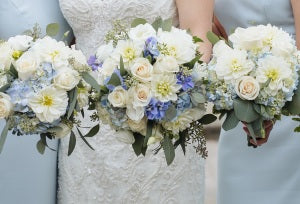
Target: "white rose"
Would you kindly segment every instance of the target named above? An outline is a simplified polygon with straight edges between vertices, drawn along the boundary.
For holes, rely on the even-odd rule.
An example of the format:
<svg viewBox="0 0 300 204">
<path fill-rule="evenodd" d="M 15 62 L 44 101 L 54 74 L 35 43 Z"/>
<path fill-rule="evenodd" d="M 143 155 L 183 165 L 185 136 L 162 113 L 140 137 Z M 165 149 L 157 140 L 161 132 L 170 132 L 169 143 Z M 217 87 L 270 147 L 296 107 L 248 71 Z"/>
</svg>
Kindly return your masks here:
<svg viewBox="0 0 300 204">
<path fill-rule="evenodd" d="M 132 97 L 132 105 L 135 107 L 139 107 L 137 106 L 144 107 L 148 105 L 150 101 L 152 96 L 150 87 L 144 84 L 137 84 L 139 85 L 130 88 L 129 93 L 130 97 Z"/>
<path fill-rule="evenodd" d="M 80 76 L 78 72 L 77 71 L 70 68 L 64 68 L 59 70 L 53 81 L 55 86 L 57 87 L 65 90 L 68 91 L 72 89 L 78 84 L 80 80 Z"/>
<path fill-rule="evenodd" d="M 145 41 L 148 39 L 146 38 L 152 37 L 156 35 L 156 31 L 154 29 L 151 24 L 145 23 L 147 24 L 141 24 L 135 27 L 130 29 L 129 34 L 128 34 L 131 39 L 135 41 Z"/>
<path fill-rule="evenodd" d="M 51 132 L 55 134 L 55 138 L 59 139 L 63 138 L 67 136 L 71 133 L 71 129 L 68 125 L 64 123 L 60 123 L 58 126 L 53 128 L 49 129 L 49 132 Z"/>
<path fill-rule="evenodd" d="M 9 38 L 8 41 L 8 42 L 11 46 L 14 49 L 12 50 L 22 51 L 26 51 L 30 46 L 33 41 L 33 38 L 31 36 L 23 35 L 17 35 L 17 36 Z"/>
<path fill-rule="evenodd" d="M 6 42 L 2 43 L 0 43 L 0 72 L 2 72 L 9 69 L 11 65 L 12 61 L 12 55 L 13 51 L 10 45 Z"/>
<path fill-rule="evenodd" d="M 29 52 L 26 52 L 16 61 L 15 65 L 17 72 L 18 70 L 18 75 L 21 80 L 26 80 L 30 78 L 36 71 L 39 65 L 39 63 L 37 58 L 34 52 L 28 51 Z"/>
<path fill-rule="evenodd" d="M 256 81 L 253 77 L 249 76 L 244 76 L 237 80 L 235 87 L 235 90 L 237 94 L 241 99 L 246 100 L 252 100 L 256 99 L 259 94 L 260 88 L 258 81 Z"/>
<path fill-rule="evenodd" d="M 147 120 L 145 117 L 139 121 L 134 121 L 130 119 L 127 122 L 129 127 L 133 132 L 137 132 L 145 136 L 146 134 L 147 124 Z"/>
<path fill-rule="evenodd" d="M 133 107 L 133 105 L 132 104 L 128 104 L 127 106 L 126 113 L 129 118 L 130 119 L 134 121 L 140 121 L 144 116 L 144 111 L 145 111 L 144 107 Z"/>
<path fill-rule="evenodd" d="M 4 93 L 0 92 L 0 118 L 2 119 L 8 117 L 12 111 L 13 107 L 13 105 L 12 105 L 10 96 Z"/>
<path fill-rule="evenodd" d="M 108 96 L 108 100 L 113 106 L 114 107 L 126 107 L 126 101 L 127 95 L 127 91 L 120 86 L 116 87 Z"/>
<path fill-rule="evenodd" d="M 101 46 L 97 49 L 96 54 L 97 59 L 101 62 L 105 61 L 108 57 L 109 59 L 109 55 L 110 57 L 112 53 L 114 48 L 113 47 L 113 43 L 111 40 L 109 43 Z"/>
<path fill-rule="evenodd" d="M 121 142 L 128 144 L 133 144 L 135 141 L 135 139 L 132 132 L 123 130 L 119 130 L 121 131 L 116 132 L 116 138 Z"/>
<path fill-rule="evenodd" d="M 174 57 L 170 56 L 165 56 L 161 55 L 157 58 L 156 62 L 153 67 L 154 69 L 154 73 L 161 74 L 159 73 L 168 72 L 166 73 L 178 72 L 179 70 L 179 66 L 176 59 Z"/>
<path fill-rule="evenodd" d="M 101 69 L 99 70 L 102 76 L 103 75 L 105 78 L 111 76 L 116 68 L 118 67 L 118 62 L 111 58 L 107 58 L 104 62 Z"/>
<path fill-rule="evenodd" d="M 143 58 L 139 58 L 137 59 L 136 59 L 132 67 L 131 66 L 131 71 L 132 75 L 136 77 L 139 80 L 143 82 L 150 82 L 152 78 L 153 68 L 153 67 L 147 59 Z"/>
</svg>

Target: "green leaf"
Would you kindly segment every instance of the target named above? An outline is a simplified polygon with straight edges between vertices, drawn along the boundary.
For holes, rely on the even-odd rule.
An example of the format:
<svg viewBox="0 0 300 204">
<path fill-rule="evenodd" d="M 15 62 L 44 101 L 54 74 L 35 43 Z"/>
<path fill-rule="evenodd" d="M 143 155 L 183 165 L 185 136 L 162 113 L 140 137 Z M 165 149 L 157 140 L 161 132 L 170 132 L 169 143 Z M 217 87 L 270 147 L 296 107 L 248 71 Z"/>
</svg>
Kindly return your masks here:
<svg viewBox="0 0 300 204">
<path fill-rule="evenodd" d="M 68 152 L 68 156 L 70 156 L 74 150 L 76 145 L 76 139 L 75 135 L 73 131 L 71 131 L 69 142 Z"/>
<path fill-rule="evenodd" d="M 77 88 L 76 87 L 70 91 L 69 94 L 69 108 L 67 116 L 67 119 L 69 119 L 73 113 L 74 110 L 76 105 L 78 92 Z"/>
<path fill-rule="evenodd" d="M 235 99 L 234 102 L 234 111 L 235 115 L 240 121 L 244 121 L 245 122 L 250 123 L 259 118 L 259 114 L 255 111 L 253 107 L 252 102 L 239 99 Z"/>
<path fill-rule="evenodd" d="M 15 68 L 13 64 L 12 63 L 8 72 L 13 78 L 18 78 L 18 72 Z"/>
<path fill-rule="evenodd" d="M 45 151 L 45 147 L 46 147 L 42 141 L 43 140 L 39 140 L 36 145 L 36 147 L 39 153 L 43 155 Z"/>
<path fill-rule="evenodd" d="M 81 132 L 78 127 L 76 127 L 79 134 L 81 138 L 86 144 L 90 149 L 95 150 L 88 142 L 84 137 L 82 133 Z"/>
<path fill-rule="evenodd" d="M 206 38 L 207 36 L 207 38 L 213 45 L 217 43 L 220 39 L 218 36 L 211 31 L 207 32 Z"/>
<path fill-rule="evenodd" d="M 107 84 L 110 85 L 112 85 L 116 87 L 122 84 L 121 83 L 119 76 L 115 73 L 114 72 L 111 76 L 111 77 Z"/>
<path fill-rule="evenodd" d="M 300 94 L 296 93 L 297 94 L 294 94 L 292 101 L 288 103 L 288 108 L 289 112 L 293 115 L 296 115 L 300 114 Z M 297 88 L 300 89 L 300 87 Z"/>
<path fill-rule="evenodd" d="M 153 28 L 157 31 L 158 31 L 158 29 L 162 27 L 162 25 L 163 21 L 161 17 L 160 17 L 156 18 L 156 19 L 152 24 Z"/>
<path fill-rule="evenodd" d="M 193 36 L 193 41 L 194 43 L 203 42 L 203 40 L 197 36 Z"/>
<path fill-rule="evenodd" d="M 133 20 L 131 24 L 131 28 L 133 28 L 141 24 L 146 24 L 147 22 L 145 19 L 141 18 L 137 18 Z"/>
<path fill-rule="evenodd" d="M 147 126 L 146 135 L 144 139 L 144 143 L 143 146 L 146 147 L 147 147 L 147 144 L 149 139 L 152 135 L 152 130 L 154 125 L 154 121 L 150 120 L 147 121 Z"/>
<path fill-rule="evenodd" d="M 192 61 L 184 64 L 184 66 L 189 67 L 187 68 L 193 69 L 196 63 L 200 60 L 200 56 L 196 56 Z"/>
<path fill-rule="evenodd" d="M 186 152 L 186 139 L 188 136 L 188 130 L 183 130 L 185 131 L 179 132 L 179 139 L 175 142 L 174 146 L 175 146 L 176 149 L 178 145 L 180 145 L 185 156 Z"/>
<path fill-rule="evenodd" d="M 6 140 L 10 124 L 10 120 L 8 120 L 7 119 L 6 124 L 3 129 L 0 137 L 0 153 L 2 152 L 4 145 L 4 144 Z"/>
<path fill-rule="evenodd" d="M 300 125 L 299 127 L 297 127 L 293 130 L 296 132 L 300 132 Z"/>
<path fill-rule="evenodd" d="M 204 125 L 206 125 L 214 122 L 218 119 L 217 118 L 215 115 L 211 114 L 207 114 L 205 115 L 199 120 L 197 121 Z"/>
<path fill-rule="evenodd" d="M 235 115 L 234 111 L 231 111 L 227 113 L 227 116 L 223 124 L 222 123 L 222 128 L 226 131 L 230 130 L 236 127 L 240 121 L 239 120 Z"/>
<path fill-rule="evenodd" d="M 171 140 L 168 136 L 165 136 L 163 142 L 163 147 L 165 155 L 166 160 L 168 165 L 170 165 L 173 161 L 175 157 L 175 150 L 173 144 Z"/>
<path fill-rule="evenodd" d="M 254 134 L 256 138 L 265 138 L 265 131 L 263 123 L 263 119 L 261 118 L 257 120 L 255 120 L 255 121 L 251 123 L 253 128 Z"/>
<path fill-rule="evenodd" d="M 135 140 L 135 141 L 132 145 L 133 148 L 136 155 L 138 156 L 143 153 L 144 154 L 143 152 L 145 152 L 145 148 L 143 146 L 144 140 L 144 136 L 138 133 L 133 133 Z"/>
<path fill-rule="evenodd" d="M 191 100 L 194 105 L 202 104 L 206 102 L 206 99 L 204 95 L 200 93 L 196 92 L 192 92 L 191 95 Z"/>
<path fill-rule="evenodd" d="M 292 120 L 300 122 L 300 118 L 292 118 Z"/>
<path fill-rule="evenodd" d="M 0 88 L 0 92 L 5 92 L 10 86 L 9 82 L 8 84 L 5 85 Z"/>
<path fill-rule="evenodd" d="M 257 142 L 255 134 L 253 127 L 251 123 L 246 123 L 246 125 L 250 133 L 250 136 L 257 145 Z"/>
<path fill-rule="evenodd" d="M 100 92 L 100 86 L 94 77 L 91 76 L 88 72 L 84 72 L 83 74 L 82 72 L 82 77 L 86 83 L 87 83 L 93 87 L 99 94 Z"/>
<path fill-rule="evenodd" d="M 165 118 L 163 118 L 167 120 L 168 121 L 172 121 L 175 117 L 176 119 L 177 113 L 177 111 L 174 105 L 170 105 L 166 112 L 165 113 Z"/>
<path fill-rule="evenodd" d="M 46 28 L 46 31 L 47 35 L 53 37 L 57 35 L 59 31 L 59 24 L 57 23 L 50 23 L 52 24 L 48 24 Z"/>
<path fill-rule="evenodd" d="M 257 104 L 253 104 L 253 107 L 255 111 L 259 114 L 261 114 L 261 106 Z"/>
<path fill-rule="evenodd" d="M 41 139 L 41 140 L 46 147 L 53 151 L 57 151 L 54 149 L 49 147 L 47 143 L 47 139 L 46 139 L 48 134 L 50 133 L 43 133 L 40 135 Z"/>
<path fill-rule="evenodd" d="M 172 18 L 171 18 L 164 20 L 162 23 L 162 30 L 165 31 L 170 32 L 172 28 L 173 22 Z"/>
<path fill-rule="evenodd" d="M 100 127 L 99 123 L 98 125 L 94 126 L 84 137 L 92 137 L 96 135 L 99 131 Z"/>
<path fill-rule="evenodd" d="M 125 69 L 123 58 L 124 57 L 120 56 L 120 72 L 121 76 L 125 76 L 127 73 L 127 71 Z"/>
</svg>

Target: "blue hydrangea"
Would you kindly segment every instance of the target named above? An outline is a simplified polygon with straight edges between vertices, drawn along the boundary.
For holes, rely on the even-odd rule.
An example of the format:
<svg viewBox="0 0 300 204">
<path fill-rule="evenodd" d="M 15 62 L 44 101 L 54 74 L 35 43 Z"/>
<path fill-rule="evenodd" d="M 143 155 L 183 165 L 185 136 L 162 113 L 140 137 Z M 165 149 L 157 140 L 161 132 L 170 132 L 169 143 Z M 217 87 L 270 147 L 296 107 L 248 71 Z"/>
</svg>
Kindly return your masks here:
<svg viewBox="0 0 300 204">
<path fill-rule="evenodd" d="M 115 69 L 114 73 L 118 75 L 116 76 L 118 76 L 121 83 L 121 86 L 126 90 L 129 88 L 125 85 L 124 80 L 120 73 L 120 70 L 119 69 Z M 111 76 L 107 78 L 106 78 L 104 82 L 105 86 L 111 91 L 113 91 L 115 88 L 115 86 L 107 83 L 110 81 L 111 77 Z"/>
<path fill-rule="evenodd" d="M 90 67 L 91 67 L 93 71 L 95 71 L 102 67 L 102 63 L 100 63 L 97 61 L 97 57 L 94 55 L 90 56 L 90 57 L 87 62 Z"/>
<path fill-rule="evenodd" d="M 144 52 L 144 57 L 151 56 L 152 58 L 156 58 L 160 53 L 158 49 L 158 43 L 156 38 L 155 37 L 151 37 L 147 39 L 145 43 Z"/>
<path fill-rule="evenodd" d="M 187 76 L 182 73 L 182 72 L 178 72 L 180 73 L 177 73 L 176 78 L 177 76 L 177 84 L 181 85 L 182 86 L 182 90 L 185 91 L 189 90 L 193 88 L 194 88 L 194 83 L 192 79 L 192 76 Z"/>
<path fill-rule="evenodd" d="M 158 99 L 152 98 L 150 102 L 146 108 L 145 113 L 146 111 L 146 115 L 149 120 L 162 120 L 160 119 L 164 118 L 166 110 L 168 109 L 171 103 L 172 102 L 163 102 L 156 100 Z"/>
<path fill-rule="evenodd" d="M 187 93 L 183 93 L 179 95 L 178 94 L 178 98 L 176 102 L 176 107 L 178 111 L 183 112 L 183 111 L 192 107 L 191 99 L 189 95 Z"/>
</svg>

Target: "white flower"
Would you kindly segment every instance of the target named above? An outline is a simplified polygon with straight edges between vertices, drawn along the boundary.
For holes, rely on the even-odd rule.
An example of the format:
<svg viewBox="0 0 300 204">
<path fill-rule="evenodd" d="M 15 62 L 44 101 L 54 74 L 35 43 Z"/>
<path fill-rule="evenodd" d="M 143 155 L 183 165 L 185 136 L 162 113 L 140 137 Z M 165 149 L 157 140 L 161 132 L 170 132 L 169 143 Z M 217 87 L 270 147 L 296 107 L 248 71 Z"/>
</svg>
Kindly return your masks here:
<svg viewBox="0 0 300 204">
<path fill-rule="evenodd" d="M 13 104 L 12 104 L 10 96 L 4 93 L 0 92 L 0 119 L 2 119 L 8 117 L 12 111 L 13 107 Z"/>
<path fill-rule="evenodd" d="M 134 121 L 139 121 L 144 117 L 144 113 L 145 111 L 144 107 L 139 107 L 141 106 L 135 107 L 131 104 L 127 104 L 126 111 L 126 113 L 129 118 L 130 119 Z"/>
<path fill-rule="evenodd" d="M 23 52 L 27 50 L 31 45 L 33 41 L 33 38 L 31 36 L 23 35 L 18 35 L 14 37 L 10 37 L 7 42 L 9 43 L 13 50 L 17 51 L 21 51 Z"/>
<path fill-rule="evenodd" d="M 137 85 L 132 87 L 128 90 L 128 94 L 132 100 L 132 105 L 135 107 L 139 106 L 144 107 L 148 105 L 150 101 L 152 96 L 150 87 L 148 85 L 144 84 L 139 84 Z"/>
<path fill-rule="evenodd" d="M 139 44 L 141 43 L 134 42 L 130 40 L 124 41 L 126 40 L 119 40 L 118 43 L 114 52 L 112 55 L 115 60 L 118 61 L 120 60 L 120 56 L 122 56 L 124 64 L 126 65 L 126 67 L 130 66 L 136 58 L 142 56 L 143 45 Z"/>
<path fill-rule="evenodd" d="M 179 66 L 176 59 L 174 57 L 170 56 L 165 56 L 161 55 L 157 58 L 156 62 L 153 67 L 154 67 L 154 73 L 158 74 L 166 72 L 167 73 L 171 73 L 178 72 L 179 70 Z"/>
<path fill-rule="evenodd" d="M 54 121 L 58 119 L 66 113 L 66 111 L 68 104 L 68 99 L 67 92 L 61 89 L 57 89 L 53 87 L 47 87 L 36 94 L 36 95 L 29 99 L 29 105 L 32 110 L 33 110 L 37 117 L 41 122 L 46 122 L 51 123 Z"/>
<path fill-rule="evenodd" d="M 64 123 L 61 123 L 56 127 L 48 129 L 50 130 L 48 131 L 55 134 L 55 138 L 58 139 L 64 138 L 64 137 L 68 136 L 71 132 L 71 127 L 68 125 Z"/>
<path fill-rule="evenodd" d="M 27 51 L 29 52 L 26 52 L 16 61 L 15 66 L 18 73 L 19 78 L 22 80 L 26 80 L 33 76 L 33 74 L 37 71 L 39 64 L 37 57 L 35 53 L 31 51 Z"/>
<path fill-rule="evenodd" d="M 221 57 L 219 56 L 223 55 L 223 53 L 231 52 L 232 50 L 232 48 L 227 45 L 224 40 L 221 40 L 217 42 L 213 47 L 213 56 L 216 57 Z"/>
<path fill-rule="evenodd" d="M 105 44 L 101 46 L 97 49 L 96 54 L 97 59 L 101 62 L 105 61 L 106 59 L 110 57 L 113 52 L 113 42 L 111 41 L 107 44 Z"/>
<path fill-rule="evenodd" d="M 178 63 L 179 64 L 183 64 L 189 62 L 193 59 L 195 58 L 196 50 L 197 50 L 197 46 L 198 45 L 194 44 L 192 36 L 187 33 L 186 30 L 182 30 L 174 27 L 173 26 L 171 32 L 166 32 L 159 29 L 158 34 L 158 42 L 161 44 L 166 46 L 167 47 L 161 46 L 165 48 L 160 49 L 160 52 L 164 55 L 171 56 L 175 57 Z"/>
<path fill-rule="evenodd" d="M 63 90 L 69 91 L 75 87 L 79 82 L 81 78 L 78 72 L 77 71 L 70 68 L 63 68 L 59 70 L 57 74 L 54 78 L 53 81 L 55 86 L 58 88 L 65 89 Z"/>
<path fill-rule="evenodd" d="M 216 73 L 219 79 L 223 79 L 226 81 L 236 80 L 242 76 L 246 75 L 253 69 L 255 65 L 252 61 L 247 59 L 247 52 L 243 50 L 244 51 L 234 49 L 234 50 L 229 51 L 225 52 L 220 56 L 217 59 L 216 68 L 215 66 Z"/>
<path fill-rule="evenodd" d="M 115 135 L 116 135 L 117 140 L 126 144 L 133 144 L 135 141 L 135 139 L 132 132 L 124 130 L 119 130 L 121 131 L 117 131 Z"/>
<path fill-rule="evenodd" d="M 112 105 L 114 107 L 126 107 L 127 90 L 126 92 L 126 90 L 121 87 L 123 86 L 117 86 L 108 96 L 108 100 Z"/>
<path fill-rule="evenodd" d="M 252 100 L 256 99 L 259 94 L 260 88 L 258 81 L 253 78 L 254 77 L 248 76 L 244 76 L 237 80 L 235 87 L 235 90 L 237 94 L 241 99 L 248 100 Z"/>
<path fill-rule="evenodd" d="M 170 131 L 172 131 L 172 133 L 176 135 L 177 134 L 181 131 L 182 131 L 190 127 L 190 123 L 194 122 L 193 121 L 193 116 L 190 114 L 191 112 L 192 111 L 188 110 L 179 115 L 174 121 L 165 122 L 162 124 L 164 128 Z"/>
<path fill-rule="evenodd" d="M 74 60 L 78 63 L 82 65 L 86 65 L 87 67 L 88 63 L 87 65 L 87 60 L 85 56 L 82 52 L 81 50 L 76 50 L 75 46 L 74 44 L 71 48 L 70 53 L 70 58 L 74 58 Z"/>
<path fill-rule="evenodd" d="M 84 87 L 82 87 L 78 88 L 78 94 L 77 96 L 78 104 L 80 108 L 81 109 L 86 106 L 88 105 L 89 99 L 89 91 L 91 90 L 91 86 L 85 82 L 83 80 Z"/>
<path fill-rule="evenodd" d="M 131 71 L 132 75 L 136 77 L 139 80 L 143 82 L 147 82 L 151 81 L 152 77 L 153 69 L 153 67 L 147 59 L 143 58 L 137 58 L 134 63 L 132 67 L 131 66 Z"/>
<path fill-rule="evenodd" d="M 147 121 L 146 117 L 143 117 L 140 121 L 136 121 L 129 119 L 127 122 L 130 129 L 134 132 L 140 133 L 141 134 L 145 136 L 146 134 L 147 125 Z"/>
<path fill-rule="evenodd" d="M 280 31 L 276 33 L 272 42 L 272 50 L 271 50 L 274 55 L 277 56 L 285 57 L 286 58 L 291 56 L 296 50 L 295 42 L 289 34 L 281 30 Z"/>
<path fill-rule="evenodd" d="M 150 37 L 154 37 L 156 35 L 156 31 L 154 29 L 151 24 L 145 23 L 147 24 L 141 24 L 133 28 L 131 28 L 128 34 L 130 39 L 132 39 L 134 41 L 145 41 Z"/>
<path fill-rule="evenodd" d="M 192 75 L 193 79 L 195 82 L 200 81 L 208 77 L 208 73 L 207 64 L 205 63 L 201 63 L 203 64 L 196 63 L 193 69 Z"/>
<path fill-rule="evenodd" d="M 7 76 L 5 75 L 0 75 L 0 88 L 7 84 L 8 82 Z"/>
<path fill-rule="evenodd" d="M 13 59 L 12 58 L 13 51 L 10 45 L 6 42 L 2 43 L 0 43 L 0 73 L 5 72 L 3 71 L 9 70 Z"/>
<path fill-rule="evenodd" d="M 268 57 L 263 58 L 258 61 L 258 66 L 256 74 L 256 79 L 259 83 L 263 84 L 270 80 L 268 87 L 272 93 L 273 94 L 277 94 L 277 91 L 283 88 L 283 80 L 287 79 L 292 77 L 292 71 L 289 64 L 282 58 L 280 57 L 270 56 L 266 56 Z"/>
<path fill-rule="evenodd" d="M 160 130 L 155 131 L 151 132 L 153 133 L 151 137 L 149 139 L 147 144 L 148 146 L 154 144 L 159 143 L 164 137 Z"/>
<path fill-rule="evenodd" d="M 118 62 L 111 58 L 107 58 L 104 62 L 101 69 L 99 69 L 99 71 L 104 77 L 105 78 L 111 76 L 116 68 L 118 67 Z"/>
<path fill-rule="evenodd" d="M 151 89 L 153 93 L 154 97 L 155 97 L 162 102 L 175 101 L 177 100 L 177 94 L 176 94 L 180 89 L 181 87 L 182 86 L 177 84 L 177 80 L 175 75 L 173 74 L 163 75 L 165 74 L 161 74 L 159 75 L 155 75 L 154 74 L 153 79 L 151 82 Z"/>
<path fill-rule="evenodd" d="M 96 106 L 97 114 L 99 117 L 99 118 L 103 123 L 103 124 L 112 126 L 112 124 L 109 112 L 104 108 L 100 105 L 102 104 L 97 103 Z"/>
</svg>

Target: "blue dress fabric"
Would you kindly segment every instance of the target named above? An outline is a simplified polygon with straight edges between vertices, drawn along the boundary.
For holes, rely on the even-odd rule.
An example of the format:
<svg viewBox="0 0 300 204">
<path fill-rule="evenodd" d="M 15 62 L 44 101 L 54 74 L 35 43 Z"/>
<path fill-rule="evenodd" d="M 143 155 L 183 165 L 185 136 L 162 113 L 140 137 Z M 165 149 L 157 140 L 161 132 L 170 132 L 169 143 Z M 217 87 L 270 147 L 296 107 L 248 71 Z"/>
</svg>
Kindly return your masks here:
<svg viewBox="0 0 300 204">
<path fill-rule="evenodd" d="M 36 142 L 40 139 L 38 135 L 19 136 L 8 134 L 6 142 L 3 151 L 0 155 L 0 203 L 3 204 L 56 204 L 57 158 L 57 152 L 46 149 L 45 154 L 41 156 L 36 149 Z M 12 36 L 23 33 L 24 31 L 32 28 L 37 22 L 43 31 L 45 31 L 45 27 L 50 23 L 56 22 L 60 24 L 61 30 L 59 39 L 61 39 L 62 34 L 70 29 L 62 16 L 59 6 L 58 0 L 0 0 L 0 39 L 7 39 Z M 48 143 L 52 148 L 57 149 L 58 141 L 52 141 Z M 2 131 L 5 121 L 0 121 L 0 131 Z"/>
<path fill-rule="evenodd" d="M 227 132 L 222 130 L 219 143 L 218 160 L 218 204 L 284 204 L 282 203 L 296 204 L 300 203 L 300 164 L 299 160 L 300 152 L 300 134 L 292 131 L 298 124 L 287 117 L 283 117 L 281 121 L 277 121 L 272 131 L 268 142 L 262 146 L 255 149 L 247 146 L 246 134 L 242 129 L 242 124 L 232 130 Z M 271 24 L 280 27 L 295 37 L 295 31 L 293 15 L 291 5 L 289 0 L 262 0 L 258 1 L 248 0 L 215 0 L 215 13 L 229 35 L 236 27 L 247 27 L 260 24 Z"/>
</svg>

